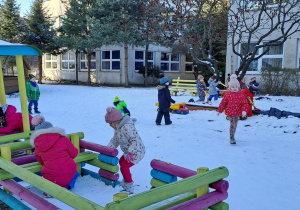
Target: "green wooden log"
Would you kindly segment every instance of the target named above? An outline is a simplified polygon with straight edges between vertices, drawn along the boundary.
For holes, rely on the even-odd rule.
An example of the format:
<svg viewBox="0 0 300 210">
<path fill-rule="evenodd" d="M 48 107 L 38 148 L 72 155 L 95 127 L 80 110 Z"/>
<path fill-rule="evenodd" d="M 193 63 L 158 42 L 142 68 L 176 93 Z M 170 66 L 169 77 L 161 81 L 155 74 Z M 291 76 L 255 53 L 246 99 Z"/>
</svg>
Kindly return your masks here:
<svg viewBox="0 0 300 210">
<path fill-rule="evenodd" d="M 86 210 L 91 209 L 95 210 L 96 209 L 103 210 L 104 208 L 99 205 L 80 196 L 75 194 L 70 191 L 51 182 L 30 172 L 25 169 L 10 162 L 1 157 L 0 158 L 0 167 L 21 179 L 35 187 L 48 194 L 59 200 L 76 209 L 84 209 Z"/>
<path fill-rule="evenodd" d="M 33 132 L 34 131 L 30 131 L 26 132 L 19 133 L 13 134 L 11 134 L 3 136 L 0 137 L 0 143 L 4 143 L 20 139 L 26 139 L 30 137 L 30 136 Z"/>
<path fill-rule="evenodd" d="M 79 136 L 79 139 L 83 139 L 84 137 L 84 133 L 82 132 L 76 132 L 78 133 L 73 133 L 65 135 L 70 139 L 71 139 L 71 135 L 75 134 Z"/>
<path fill-rule="evenodd" d="M 85 152 L 83 153 L 79 153 L 77 157 L 73 160 L 77 163 L 80 163 L 89 160 L 97 159 L 98 155 L 97 153 L 89 152 Z M 33 173 L 35 173 L 41 171 L 42 167 L 42 165 L 41 164 L 37 162 L 32 162 L 34 163 L 30 163 L 21 165 L 19 166 Z M 16 176 L 6 171 L 7 170 L 0 169 L 0 179 L 1 181 L 9 179 L 15 178 Z"/>
<path fill-rule="evenodd" d="M 220 180 L 228 176 L 230 171 L 225 167 L 220 167 L 200 174 L 165 185 L 136 195 L 131 196 L 118 202 L 109 203 L 104 207 L 109 210 L 116 209 L 128 210 L 135 209 L 139 209 L 153 204 L 172 197 L 191 191 L 203 186 Z"/>
<path fill-rule="evenodd" d="M 88 164 L 104 169 L 113 173 L 115 173 L 119 171 L 119 166 L 117 165 L 111 165 L 101 161 L 97 159 L 93 159 L 95 160 L 84 161 Z"/>
<path fill-rule="evenodd" d="M 229 204 L 228 204 L 225 202 L 221 202 L 219 203 L 218 203 L 209 207 L 209 209 L 216 210 L 229 210 Z"/>
<path fill-rule="evenodd" d="M 4 144 L 0 146 L 0 147 L 5 146 L 10 146 L 11 150 L 12 151 L 26 149 L 31 149 L 32 147 L 29 142 L 30 141 L 21 141 L 23 142 L 19 142 Z"/>
<path fill-rule="evenodd" d="M 177 198 L 173 200 L 173 198 L 169 203 L 165 203 L 168 201 L 164 200 L 163 203 L 157 203 L 150 206 L 149 205 L 149 209 L 154 210 L 164 210 L 176 205 L 180 204 L 189 200 L 196 198 L 197 196 L 196 190 L 193 190 L 195 191 L 185 193 L 181 195 Z M 148 207 L 147 208 L 148 210 Z"/>
<path fill-rule="evenodd" d="M 156 187 L 154 188 L 159 187 L 164 185 L 169 183 L 167 183 L 162 181 L 155 178 L 152 178 L 150 183 L 152 187 Z"/>
</svg>

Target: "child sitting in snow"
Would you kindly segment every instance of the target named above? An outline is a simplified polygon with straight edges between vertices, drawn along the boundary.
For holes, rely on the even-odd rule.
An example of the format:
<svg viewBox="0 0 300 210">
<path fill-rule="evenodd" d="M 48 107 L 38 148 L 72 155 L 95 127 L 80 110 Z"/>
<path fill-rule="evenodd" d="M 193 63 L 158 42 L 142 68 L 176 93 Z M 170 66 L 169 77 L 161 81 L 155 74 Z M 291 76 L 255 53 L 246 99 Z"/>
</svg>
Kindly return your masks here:
<svg viewBox="0 0 300 210">
<path fill-rule="evenodd" d="M 170 104 L 173 103 L 174 105 L 175 101 L 171 98 L 169 88 L 169 79 L 166 77 L 164 77 L 160 79 L 160 85 L 157 86 L 158 94 L 158 98 L 159 106 L 156 121 L 156 125 L 161 125 L 162 118 L 164 115 L 165 120 L 165 124 L 168 125 L 172 124 L 172 122 L 170 119 Z"/>
<path fill-rule="evenodd" d="M 67 189 L 73 189 L 75 182 L 79 175 L 79 172 L 77 172 L 77 167 L 74 159 L 78 154 L 78 150 L 66 136 L 64 129 L 54 127 L 50 122 L 45 121 L 35 127 L 35 131 L 30 138 L 30 143 L 35 149 L 35 153 L 37 160 L 42 166 L 41 172 L 44 178 L 54 183 Z M 48 195 L 44 193 L 45 197 Z"/>
<path fill-rule="evenodd" d="M 212 104 L 211 100 L 213 97 L 215 102 L 216 101 L 218 100 L 218 94 L 217 87 L 220 83 L 220 81 L 216 81 L 217 79 L 218 78 L 214 75 L 212 75 L 209 80 L 208 82 L 209 84 L 209 96 L 207 100 L 207 103 L 211 105 Z"/>
<path fill-rule="evenodd" d="M 126 115 L 130 116 L 130 111 L 128 110 L 127 105 L 125 102 L 125 101 L 122 100 L 122 101 L 116 96 L 113 103 L 116 108 L 121 111 L 121 112 L 124 116 L 128 116 Z"/>
<path fill-rule="evenodd" d="M 244 116 L 246 115 L 247 105 L 248 102 L 241 91 L 240 90 L 240 84 L 235 74 L 230 75 L 229 90 L 224 96 L 224 97 L 221 102 L 217 111 L 217 116 L 225 110 L 225 114 L 229 117 L 230 125 L 230 143 L 232 144 L 236 144 L 235 137 L 235 133 L 238 121 L 240 116 Z"/>
<path fill-rule="evenodd" d="M 110 147 L 116 148 L 119 146 L 124 153 L 121 157 L 119 161 L 120 167 L 121 172 L 123 176 L 123 180 L 120 184 L 126 192 L 130 194 L 134 193 L 134 189 L 132 177 L 130 170 L 130 167 L 137 164 L 144 157 L 145 153 L 145 147 L 135 127 L 134 123 L 129 116 L 123 117 L 122 113 L 117 109 L 113 107 L 108 107 L 106 110 L 105 120 L 114 130 L 114 135 L 107 146 Z"/>
<path fill-rule="evenodd" d="M 206 89 L 206 85 L 204 81 L 204 77 L 202 75 L 198 75 L 198 79 L 196 80 L 197 90 L 198 95 L 199 99 L 198 98 L 197 102 L 201 101 L 205 101 L 205 92 L 204 92 Z"/>
</svg>

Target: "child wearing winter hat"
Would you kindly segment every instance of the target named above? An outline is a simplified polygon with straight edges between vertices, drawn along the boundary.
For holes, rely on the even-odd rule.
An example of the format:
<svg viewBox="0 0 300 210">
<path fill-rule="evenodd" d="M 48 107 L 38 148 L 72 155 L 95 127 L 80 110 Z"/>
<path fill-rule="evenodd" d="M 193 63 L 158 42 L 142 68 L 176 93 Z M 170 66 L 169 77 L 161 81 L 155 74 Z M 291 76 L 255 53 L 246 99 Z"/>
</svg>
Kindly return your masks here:
<svg viewBox="0 0 300 210">
<path fill-rule="evenodd" d="M 205 85 L 204 77 L 202 75 L 198 75 L 198 79 L 196 80 L 197 90 L 198 95 L 199 99 L 198 98 L 197 102 L 201 101 L 205 101 L 205 92 L 204 92 L 206 88 L 206 83 Z"/>
<path fill-rule="evenodd" d="M 217 116 L 225 110 L 225 114 L 229 117 L 230 125 L 230 143 L 232 144 L 236 144 L 235 137 L 235 133 L 238 121 L 240 116 L 244 116 L 246 115 L 247 105 L 247 101 L 243 94 L 240 90 L 240 84 L 235 73 L 230 76 L 229 88 L 229 92 L 224 95 L 224 97 L 221 102 L 217 111 Z"/>
<path fill-rule="evenodd" d="M 215 102 L 216 100 L 217 102 L 218 98 L 217 86 L 222 82 L 218 81 L 217 82 L 217 77 L 214 75 L 212 75 L 209 80 L 208 82 L 209 86 L 209 96 L 207 100 L 207 103 L 211 105 L 212 104 L 211 100 L 213 97 Z"/>
<path fill-rule="evenodd" d="M 130 116 L 130 112 L 127 107 L 127 104 L 123 100 L 121 101 L 118 96 L 116 96 L 113 103 L 116 108 L 121 111 L 121 112 L 124 116 L 128 116 L 126 115 Z"/>
<path fill-rule="evenodd" d="M 248 84 L 247 88 L 243 89 L 242 92 L 247 100 L 248 98 L 247 112 L 247 116 L 250 117 L 253 115 L 252 110 L 252 105 L 250 101 L 254 102 L 254 96 L 258 91 L 259 93 L 259 83 L 256 82 L 256 78 L 253 74 L 250 79 L 249 86 Z"/>
<path fill-rule="evenodd" d="M 119 146 L 124 153 L 121 157 L 119 161 L 120 167 L 121 172 L 123 176 L 123 181 L 119 184 L 123 187 L 124 191 L 130 194 L 134 193 L 134 189 L 132 177 L 130 170 L 131 167 L 135 165 L 141 160 L 142 160 L 145 154 L 145 147 L 142 140 L 139 135 L 135 127 L 134 123 L 129 116 L 123 116 L 119 110 L 114 107 L 108 107 L 106 110 L 105 120 L 114 130 L 114 136 L 110 141 L 107 146 L 109 147 L 116 148 Z"/>
<path fill-rule="evenodd" d="M 36 114 L 41 113 L 38 109 L 38 102 L 40 95 L 40 91 L 37 83 L 36 82 L 36 78 L 33 74 L 29 74 L 29 80 L 26 85 L 26 91 L 28 102 L 29 102 L 28 107 L 29 114 L 32 114 L 31 108 L 32 110 L 32 105 L 34 105 L 34 109 Z"/>
<path fill-rule="evenodd" d="M 169 79 L 166 77 L 164 77 L 160 79 L 160 85 L 157 86 L 158 94 L 158 98 L 159 106 L 157 115 L 156 120 L 156 125 L 161 125 L 162 118 L 163 116 L 165 120 L 165 124 L 168 125 L 172 124 L 172 122 L 170 119 L 170 104 L 172 103 L 174 104 L 175 102 L 171 97 L 169 89 Z"/>
<path fill-rule="evenodd" d="M 41 172 L 44 178 L 50 181 L 68 189 L 73 189 L 75 182 L 79 175 L 76 164 L 74 160 L 78 154 L 78 150 L 67 137 L 64 129 L 54 127 L 50 122 L 44 121 L 35 127 L 35 132 L 31 135 L 30 139 L 30 143 L 35 149 L 35 153 L 37 160 L 42 166 Z M 44 193 L 45 197 L 48 195 Z"/>
</svg>

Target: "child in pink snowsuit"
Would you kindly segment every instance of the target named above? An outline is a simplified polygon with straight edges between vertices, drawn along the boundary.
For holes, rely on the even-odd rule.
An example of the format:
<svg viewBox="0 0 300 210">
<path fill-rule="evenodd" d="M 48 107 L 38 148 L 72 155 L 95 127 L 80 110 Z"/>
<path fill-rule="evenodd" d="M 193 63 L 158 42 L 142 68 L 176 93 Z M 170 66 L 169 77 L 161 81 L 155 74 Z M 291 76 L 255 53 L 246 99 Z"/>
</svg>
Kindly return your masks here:
<svg viewBox="0 0 300 210">
<path fill-rule="evenodd" d="M 77 167 L 74 159 L 78 154 L 78 150 L 66 136 L 64 129 L 53 127 L 50 122 L 45 121 L 35 127 L 35 131 L 30 138 L 30 142 L 33 147 L 35 147 L 35 154 L 38 162 L 43 166 L 41 172 L 44 178 L 50 181 L 68 189 L 73 189 L 75 182 L 79 175 L 77 171 Z"/>
<path fill-rule="evenodd" d="M 119 160 L 120 168 L 122 174 L 124 179 L 120 184 L 126 192 L 130 194 L 134 193 L 134 190 L 132 176 L 129 168 L 136 164 L 144 157 L 145 153 L 145 147 L 135 127 L 134 123 L 129 116 L 123 117 L 123 114 L 117 109 L 113 107 L 108 107 L 106 110 L 107 112 L 105 116 L 105 121 L 110 124 L 111 127 L 114 128 L 114 135 L 107 146 L 110 147 L 116 148 L 119 146 L 124 153 Z"/>
<path fill-rule="evenodd" d="M 217 111 L 218 112 L 217 116 L 225 110 L 225 114 L 229 117 L 230 125 L 230 143 L 232 144 L 236 144 L 235 137 L 234 137 L 238 121 L 240 116 L 244 116 L 246 115 L 247 107 L 248 102 L 243 93 L 241 92 L 239 80 L 238 82 L 237 77 L 234 73 L 230 77 L 229 85 L 229 89 L 228 93 L 225 94 L 224 97 L 221 102 Z"/>
</svg>

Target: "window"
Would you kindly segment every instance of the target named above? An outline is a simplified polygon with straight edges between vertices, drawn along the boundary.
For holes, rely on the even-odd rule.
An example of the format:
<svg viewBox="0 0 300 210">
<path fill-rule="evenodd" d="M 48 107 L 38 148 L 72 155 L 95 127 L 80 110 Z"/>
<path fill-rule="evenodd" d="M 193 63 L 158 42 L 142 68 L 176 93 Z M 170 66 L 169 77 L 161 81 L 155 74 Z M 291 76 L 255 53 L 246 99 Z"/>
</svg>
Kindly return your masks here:
<svg viewBox="0 0 300 210">
<path fill-rule="evenodd" d="M 45 57 L 45 68 L 48 69 L 53 69 L 53 70 L 57 69 L 57 57 L 56 55 L 46 54 Z"/>
<path fill-rule="evenodd" d="M 75 53 L 72 52 L 68 52 L 61 55 L 61 66 L 62 70 L 75 70 L 75 61 L 76 63 Z"/>
<path fill-rule="evenodd" d="M 191 54 L 186 54 L 185 70 L 185 71 L 190 72 L 194 71 L 194 69 L 193 58 Z"/>
<path fill-rule="evenodd" d="M 263 56 L 259 59 L 252 62 L 249 67 L 249 71 L 251 71 L 247 73 L 252 73 L 257 72 L 262 68 L 275 67 L 279 67 L 281 68 L 283 64 L 283 44 L 276 46 L 271 46 L 268 52 Z M 240 47 L 240 50 L 241 54 L 245 55 L 247 52 L 245 51 L 248 44 L 242 43 Z M 256 56 L 260 55 L 266 49 L 264 48 L 260 48 L 257 53 Z M 251 43 L 249 50 L 250 52 L 254 49 L 255 45 L 254 43 Z M 241 66 L 241 62 L 239 58 L 239 63 Z"/>
<path fill-rule="evenodd" d="M 102 55 L 101 68 L 103 70 L 120 70 L 120 51 L 118 50 L 111 50 L 107 51 L 102 51 Z"/>
<path fill-rule="evenodd" d="M 179 71 L 179 65 L 180 63 L 179 54 L 163 53 L 161 53 L 161 70 L 164 71 Z"/>
<path fill-rule="evenodd" d="M 139 69 L 144 66 L 145 66 L 145 51 L 135 51 L 135 71 L 141 70 Z M 153 52 L 148 52 L 148 67 L 153 67 L 154 65 Z"/>
<path fill-rule="evenodd" d="M 88 63 L 87 54 L 82 52 L 80 54 L 80 69 L 83 70 L 87 70 L 88 68 Z M 91 52 L 91 67 L 90 65 L 91 70 L 96 70 L 96 52 Z"/>
</svg>

